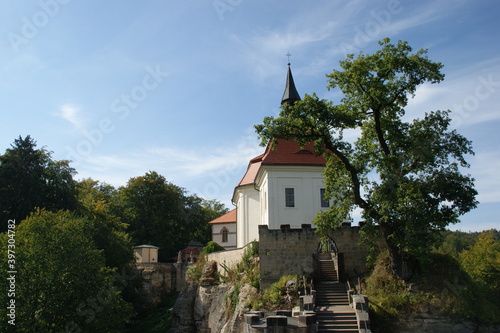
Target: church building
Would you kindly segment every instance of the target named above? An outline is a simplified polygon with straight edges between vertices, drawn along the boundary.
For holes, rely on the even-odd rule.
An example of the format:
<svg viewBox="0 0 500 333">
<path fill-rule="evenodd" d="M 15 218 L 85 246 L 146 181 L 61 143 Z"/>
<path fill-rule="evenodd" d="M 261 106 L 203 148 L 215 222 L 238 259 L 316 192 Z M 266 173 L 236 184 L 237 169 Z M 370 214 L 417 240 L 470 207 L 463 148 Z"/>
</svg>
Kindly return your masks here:
<svg viewBox="0 0 500 333">
<path fill-rule="evenodd" d="M 255 240 L 259 240 L 259 225 L 267 225 L 269 229 L 279 229 L 281 225 L 290 225 L 290 228 L 300 228 L 304 224 L 311 224 L 318 212 L 329 208 L 330 202 L 324 199 L 325 188 L 323 172 L 326 162 L 324 158 L 313 154 L 313 145 L 309 144 L 302 148 L 293 140 L 287 141 L 283 139 L 277 138 L 277 143 L 273 149 L 269 143 L 263 154 L 252 158 L 244 175 L 234 189 L 232 201 L 237 208 L 210 222 L 212 226 L 212 239 L 227 250 L 243 247 Z M 289 63 L 285 89 L 281 103 L 290 105 L 301 99 L 295 86 Z"/>
</svg>

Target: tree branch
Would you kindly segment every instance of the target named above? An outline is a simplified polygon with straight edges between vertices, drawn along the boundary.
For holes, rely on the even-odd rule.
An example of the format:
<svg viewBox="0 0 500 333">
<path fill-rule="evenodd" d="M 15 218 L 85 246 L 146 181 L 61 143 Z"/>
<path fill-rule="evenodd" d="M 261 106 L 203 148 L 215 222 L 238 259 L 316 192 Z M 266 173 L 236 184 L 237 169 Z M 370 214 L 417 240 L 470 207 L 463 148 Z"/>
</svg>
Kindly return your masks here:
<svg viewBox="0 0 500 333">
<path fill-rule="evenodd" d="M 357 205 L 364 210 L 368 212 L 369 216 L 378 222 L 381 216 L 373 208 L 361 195 L 361 184 L 359 179 L 357 170 L 351 163 L 345 154 L 338 150 L 328 138 L 324 138 L 326 148 L 334 154 L 341 161 L 348 172 L 349 172 L 351 180 L 353 184 L 353 188 L 354 200 Z"/>
<path fill-rule="evenodd" d="M 379 143 L 385 155 L 391 155 L 391 152 L 389 147 L 384 137 L 383 131 L 381 125 L 380 116 L 381 118 L 381 113 L 379 108 L 375 108 L 373 109 L 373 113 L 375 124 L 375 128 Z"/>
</svg>

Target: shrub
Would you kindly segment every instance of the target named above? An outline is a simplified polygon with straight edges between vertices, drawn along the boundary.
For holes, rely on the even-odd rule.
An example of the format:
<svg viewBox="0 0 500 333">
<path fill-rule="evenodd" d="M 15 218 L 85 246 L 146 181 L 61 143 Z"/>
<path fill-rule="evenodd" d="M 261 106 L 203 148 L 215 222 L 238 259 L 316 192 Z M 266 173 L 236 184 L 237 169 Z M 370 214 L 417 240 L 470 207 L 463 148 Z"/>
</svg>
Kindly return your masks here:
<svg viewBox="0 0 500 333">
<path fill-rule="evenodd" d="M 217 243 L 213 241 L 209 241 L 206 246 L 202 249 L 202 253 L 206 255 L 207 254 L 211 253 L 225 250 L 224 248 Z"/>
<path fill-rule="evenodd" d="M 285 309 L 291 310 L 291 309 L 298 304 L 299 297 L 301 292 L 304 288 L 304 284 L 303 277 L 298 275 L 288 275 L 281 277 L 279 281 L 272 284 L 264 293 L 261 297 L 256 297 L 249 306 L 250 306 L 254 309 L 264 309 L 268 310 Z"/>
</svg>

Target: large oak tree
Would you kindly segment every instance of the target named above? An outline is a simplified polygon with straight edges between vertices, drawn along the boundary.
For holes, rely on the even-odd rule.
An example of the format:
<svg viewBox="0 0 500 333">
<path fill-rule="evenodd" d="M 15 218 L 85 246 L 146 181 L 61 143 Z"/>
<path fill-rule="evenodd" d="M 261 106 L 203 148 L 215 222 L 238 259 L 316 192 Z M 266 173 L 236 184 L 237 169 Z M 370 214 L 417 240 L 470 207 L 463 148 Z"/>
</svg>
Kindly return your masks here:
<svg viewBox="0 0 500 333">
<path fill-rule="evenodd" d="M 473 153 L 471 142 L 450 127 L 450 111 L 430 111 L 421 118 L 408 121 L 404 117 L 409 98 L 414 96 L 418 86 L 424 83 L 437 83 L 445 78 L 441 72 L 442 64 L 428 59 L 426 49 L 413 53 L 407 42 L 399 41 L 395 46 L 387 38 L 379 43 L 382 48 L 373 54 L 348 55 L 346 60 L 340 62 L 341 70 L 335 70 L 328 75 L 329 89 L 339 88 L 343 95 L 339 104 L 319 98 L 314 94 L 290 106 L 284 105 L 278 118 L 268 117 L 256 129 L 264 144 L 275 138 L 293 139 L 302 144 L 314 141 L 316 154 L 326 156 L 325 179 L 328 193 L 334 200 L 334 204 L 327 213 L 319 215 L 316 220 L 319 229 L 338 226 L 355 207 L 359 207 L 366 224 L 365 231 L 378 229 L 383 235 L 399 273 L 405 275 L 402 269 L 404 263 L 411 259 L 424 259 L 432 244 L 438 240 L 439 232 L 451 224 L 459 221 L 459 216 L 476 207 L 476 192 L 471 176 L 463 174 L 462 170 L 468 166 L 465 156 Z M 357 139 L 348 141 L 343 137 L 346 131 L 357 135 Z"/>
</svg>

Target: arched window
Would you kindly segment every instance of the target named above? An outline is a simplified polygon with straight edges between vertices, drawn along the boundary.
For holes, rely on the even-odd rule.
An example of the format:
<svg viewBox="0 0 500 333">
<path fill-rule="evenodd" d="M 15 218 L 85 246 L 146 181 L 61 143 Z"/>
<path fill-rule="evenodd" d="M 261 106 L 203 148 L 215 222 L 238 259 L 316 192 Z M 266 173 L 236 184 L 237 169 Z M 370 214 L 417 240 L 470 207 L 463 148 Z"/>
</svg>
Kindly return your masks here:
<svg viewBox="0 0 500 333">
<path fill-rule="evenodd" d="M 221 230 L 222 236 L 222 241 L 223 243 L 227 243 L 228 241 L 228 233 L 229 233 L 227 228 L 225 227 Z"/>
</svg>

